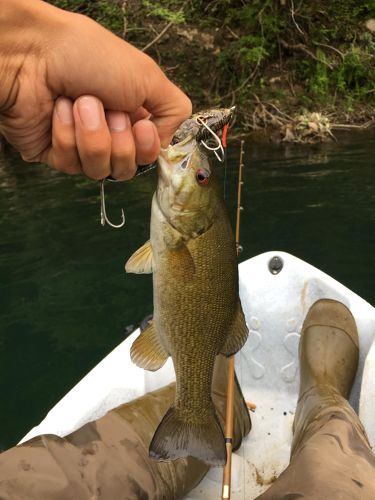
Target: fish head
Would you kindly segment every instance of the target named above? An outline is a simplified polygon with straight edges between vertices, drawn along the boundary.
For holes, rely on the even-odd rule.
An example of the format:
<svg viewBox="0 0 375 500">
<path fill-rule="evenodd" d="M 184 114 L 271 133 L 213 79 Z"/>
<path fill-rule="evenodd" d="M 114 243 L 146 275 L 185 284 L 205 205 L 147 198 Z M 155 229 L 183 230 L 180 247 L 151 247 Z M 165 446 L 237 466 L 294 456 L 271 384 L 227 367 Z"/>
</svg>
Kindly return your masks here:
<svg viewBox="0 0 375 500">
<path fill-rule="evenodd" d="M 207 147 L 211 138 L 216 141 L 221 139 L 215 139 L 211 131 L 218 135 L 222 130 L 233 118 L 234 108 L 228 109 L 216 109 L 204 111 L 197 113 L 181 124 L 168 148 L 162 149 L 158 159 L 159 177 L 156 198 L 162 212 L 169 223 L 186 238 L 195 238 L 207 231 L 213 223 L 220 199 L 217 179 L 209 159 Z"/>
<path fill-rule="evenodd" d="M 174 229 L 181 233 L 185 239 L 195 238 L 207 231 L 214 221 L 217 203 L 217 181 L 207 155 L 195 140 L 191 140 L 187 144 L 171 146 L 162 152 L 158 159 L 159 177 L 156 195 L 158 204 L 164 216 Z"/>
</svg>

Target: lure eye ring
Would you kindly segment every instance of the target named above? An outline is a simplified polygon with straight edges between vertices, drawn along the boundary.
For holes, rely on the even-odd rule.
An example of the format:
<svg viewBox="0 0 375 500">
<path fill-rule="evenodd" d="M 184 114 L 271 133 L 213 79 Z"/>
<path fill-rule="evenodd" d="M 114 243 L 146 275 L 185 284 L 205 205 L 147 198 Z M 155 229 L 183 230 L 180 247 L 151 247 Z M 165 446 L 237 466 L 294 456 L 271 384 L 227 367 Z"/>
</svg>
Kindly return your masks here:
<svg viewBox="0 0 375 500">
<path fill-rule="evenodd" d="M 196 179 L 199 185 L 208 185 L 209 183 L 210 173 L 205 169 L 201 168 L 197 170 L 196 175 Z"/>
</svg>

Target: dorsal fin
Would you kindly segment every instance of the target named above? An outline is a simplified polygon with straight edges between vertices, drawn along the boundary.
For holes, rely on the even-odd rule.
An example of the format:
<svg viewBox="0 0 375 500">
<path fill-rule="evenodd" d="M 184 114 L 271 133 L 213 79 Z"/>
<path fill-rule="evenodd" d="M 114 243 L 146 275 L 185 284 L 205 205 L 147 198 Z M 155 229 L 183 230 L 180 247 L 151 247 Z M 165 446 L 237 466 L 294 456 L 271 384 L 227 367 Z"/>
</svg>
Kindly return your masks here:
<svg viewBox="0 0 375 500">
<path fill-rule="evenodd" d="M 153 257 L 151 244 L 149 239 L 145 244 L 136 251 L 129 259 L 125 265 L 125 269 L 127 273 L 145 274 L 152 273 L 153 263 Z"/>
</svg>

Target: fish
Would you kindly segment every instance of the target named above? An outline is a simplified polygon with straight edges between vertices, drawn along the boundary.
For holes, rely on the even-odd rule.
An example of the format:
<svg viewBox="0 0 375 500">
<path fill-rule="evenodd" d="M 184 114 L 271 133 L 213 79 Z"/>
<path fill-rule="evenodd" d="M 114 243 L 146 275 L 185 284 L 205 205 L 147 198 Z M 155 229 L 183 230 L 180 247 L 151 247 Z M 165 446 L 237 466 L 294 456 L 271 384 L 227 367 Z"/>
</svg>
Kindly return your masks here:
<svg viewBox="0 0 375 500">
<path fill-rule="evenodd" d="M 218 355 L 231 356 L 240 350 L 249 335 L 239 296 L 236 245 L 215 169 L 202 142 L 202 138 L 207 138 L 203 121 L 216 133 L 231 119 L 233 110 L 219 109 L 199 113 L 184 122 L 177 131 L 171 144 L 158 157 L 158 185 L 152 201 L 150 231 L 150 239 L 130 257 L 125 267 L 127 272 L 153 274 L 153 296 L 154 304 L 153 319 L 134 342 L 131 348 L 131 359 L 139 367 L 152 371 L 159 370 L 171 355 L 176 376 L 176 390 L 174 402 L 165 415 L 156 430 L 149 447 L 149 457 L 159 461 L 167 461 L 192 456 L 211 466 L 223 466 L 226 462 L 226 451 L 224 435 L 215 411 L 211 396 L 212 379 L 215 360 Z"/>
</svg>

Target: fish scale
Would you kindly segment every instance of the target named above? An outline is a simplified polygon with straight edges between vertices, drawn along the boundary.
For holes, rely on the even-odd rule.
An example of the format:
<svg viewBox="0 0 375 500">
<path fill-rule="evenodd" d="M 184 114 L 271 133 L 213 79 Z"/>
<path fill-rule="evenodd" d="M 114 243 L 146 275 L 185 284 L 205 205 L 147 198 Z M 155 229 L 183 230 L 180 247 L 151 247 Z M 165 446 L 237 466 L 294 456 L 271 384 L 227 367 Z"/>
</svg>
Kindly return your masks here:
<svg viewBox="0 0 375 500">
<path fill-rule="evenodd" d="M 234 309 L 238 282 L 236 256 L 232 249 L 236 248 L 223 205 L 217 209 L 223 211 L 222 216 L 218 218 L 208 232 L 188 243 L 187 247 L 195 265 L 195 273 L 193 278 L 185 282 L 176 271 L 175 266 L 181 263 L 171 258 L 167 246 L 162 250 L 163 254 L 160 261 L 155 260 L 154 283 L 154 321 L 157 329 L 163 332 L 163 338 L 168 339 L 166 346 L 174 345 L 169 351 L 172 356 L 176 370 L 177 385 L 175 406 L 204 408 L 204 401 L 210 402 L 210 392 L 213 363 L 224 342 L 232 319 L 230 311 Z M 221 251 L 217 252 L 211 241 L 220 242 Z M 160 231 L 160 226 L 156 222 L 154 231 Z M 202 366 L 202 370 L 196 371 L 196 365 Z M 176 310 L 175 304 L 180 304 Z M 206 361 L 206 366 L 200 361 Z"/>
</svg>

